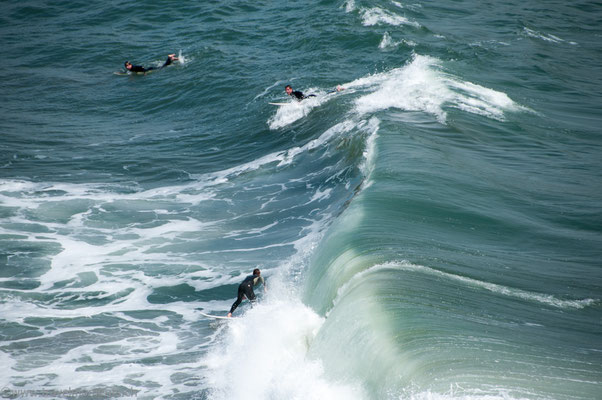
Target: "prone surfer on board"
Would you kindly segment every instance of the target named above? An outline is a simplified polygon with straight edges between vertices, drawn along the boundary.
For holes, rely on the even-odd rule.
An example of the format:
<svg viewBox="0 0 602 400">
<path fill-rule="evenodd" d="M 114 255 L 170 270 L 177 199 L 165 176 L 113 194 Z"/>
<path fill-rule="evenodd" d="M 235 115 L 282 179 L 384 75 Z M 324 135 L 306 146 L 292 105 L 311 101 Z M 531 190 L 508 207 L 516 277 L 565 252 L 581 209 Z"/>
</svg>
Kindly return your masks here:
<svg viewBox="0 0 602 400">
<path fill-rule="evenodd" d="M 315 97 L 317 96 L 313 94 L 305 95 L 299 91 L 294 91 L 292 87 L 290 85 L 286 85 L 285 87 L 285 91 L 288 95 L 293 97 L 297 100 L 300 101 L 309 97 Z M 336 89 L 327 93 L 331 93 L 338 92 L 346 89 L 339 85 L 337 85 Z"/>
<path fill-rule="evenodd" d="M 171 64 L 178 59 L 175 55 L 176 54 L 169 54 L 166 61 L 165 62 L 162 66 L 157 68 L 155 67 L 144 68 L 144 67 L 137 65 L 133 65 L 128 61 L 124 61 L 124 65 L 127 71 L 135 73 L 142 73 L 146 74 L 147 72 L 152 70 L 161 69 Z"/>
<path fill-rule="evenodd" d="M 256 268 L 253 270 L 253 274 L 246 277 L 243 281 L 238 288 L 237 300 L 233 304 L 227 316 L 232 318 L 232 314 L 237 307 L 239 306 L 243 299 L 248 298 L 252 303 L 256 297 L 252 287 L 259 285 L 260 283 L 264 285 L 264 291 L 267 291 L 267 286 L 261 274 L 260 270 Z"/>
</svg>

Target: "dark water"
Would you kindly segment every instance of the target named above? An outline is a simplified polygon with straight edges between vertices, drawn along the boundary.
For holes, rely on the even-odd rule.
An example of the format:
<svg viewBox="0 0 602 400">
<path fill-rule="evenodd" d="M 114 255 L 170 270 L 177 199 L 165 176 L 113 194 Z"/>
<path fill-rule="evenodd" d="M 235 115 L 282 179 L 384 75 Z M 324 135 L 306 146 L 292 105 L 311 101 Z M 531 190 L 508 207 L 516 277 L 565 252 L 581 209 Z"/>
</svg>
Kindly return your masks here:
<svg viewBox="0 0 602 400">
<path fill-rule="evenodd" d="M 80 1 L 5 1 L 0 8 L 0 35 L 5 55 L 0 75 L 0 323 L 1 388 L 4 397 L 216 399 L 596 399 L 602 383 L 601 244 L 602 4 L 595 2 L 431 2 L 365 1 L 273 2 L 214 1 L 193 3 L 170 1 L 91 3 Z M 238 283 L 257 266 L 269 284 L 257 307 L 240 306 L 233 321 L 221 324 L 202 317 L 197 310 L 224 316 L 234 300 Z M 178 63 L 146 75 L 116 75 L 126 59 L 138 65 L 159 67 L 170 52 L 179 55 Z M 281 108 L 267 103 L 292 101 L 283 93 L 285 84 L 316 96 Z"/>
</svg>

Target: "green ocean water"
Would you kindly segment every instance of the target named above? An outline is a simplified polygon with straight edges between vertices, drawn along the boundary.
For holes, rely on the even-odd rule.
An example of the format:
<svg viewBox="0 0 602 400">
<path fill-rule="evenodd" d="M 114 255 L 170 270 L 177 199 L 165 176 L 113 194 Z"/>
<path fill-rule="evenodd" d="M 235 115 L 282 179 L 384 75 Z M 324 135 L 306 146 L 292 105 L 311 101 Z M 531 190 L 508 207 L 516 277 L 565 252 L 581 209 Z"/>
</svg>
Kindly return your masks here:
<svg viewBox="0 0 602 400">
<path fill-rule="evenodd" d="M 5 1 L 0 14 L 0 36 L 5 55 L 0 74 L 0 327 L 0 393 L 5 398 L 286 399 L 597 399 L 602 386 L 601 230 L 602 4 L 598 2 L 348 1 L 307 2 L 173 1 L 90 3 L 79 1 Z M 268 281 L 256 307 L 243 303 L 230 323 L 207 320 L 198 311 L 224 316 L 236 297 L 237 284 L 257 266 Z M 137 65 L 160 67 L 170 52 L 179 55 L 177 63 L 146 75 L 117 75 L 126 59 Z M 283 91 L 286 83 L 312 97 L 295 104 Z M 268 102 L 292 102 L 281 108 Z"/>
</svg>

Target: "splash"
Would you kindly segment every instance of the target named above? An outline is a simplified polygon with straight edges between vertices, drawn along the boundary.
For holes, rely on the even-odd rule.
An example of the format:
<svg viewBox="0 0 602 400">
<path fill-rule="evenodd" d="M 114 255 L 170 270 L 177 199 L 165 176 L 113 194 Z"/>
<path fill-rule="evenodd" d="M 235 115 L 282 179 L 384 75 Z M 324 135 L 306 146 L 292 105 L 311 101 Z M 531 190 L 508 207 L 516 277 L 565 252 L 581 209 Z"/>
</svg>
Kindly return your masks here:
<svg viewBox="0 0 602 400">
<path fill-rule="evenodd" d="M 325 320 L 296 299 L 282 300 L 273 299 L 247 312 L 243 317 L 230 321 L 222 338 L 222 343 L 214 347 L 205 359 L 207 370 L 207 378 L 212 400 L 240 399 L 248 397 L 250 388 L 254 399 L 334 399 L 357 400 L 366 398 L 361 387 L 351 382 L 336 382 L 329 377 L 319 359 L 311 359 L 307 354 L 313 340 Z"/>
</svg>

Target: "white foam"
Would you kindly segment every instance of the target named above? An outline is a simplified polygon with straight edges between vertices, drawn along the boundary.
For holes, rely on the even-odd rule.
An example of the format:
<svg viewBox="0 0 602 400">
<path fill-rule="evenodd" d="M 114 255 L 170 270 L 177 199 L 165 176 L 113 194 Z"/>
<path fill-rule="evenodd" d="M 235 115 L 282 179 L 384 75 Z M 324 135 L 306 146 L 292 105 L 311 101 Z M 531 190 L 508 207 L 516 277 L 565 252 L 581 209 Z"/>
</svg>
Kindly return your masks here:
<svg viewBox="0 0 602 400">
<path fill-rule="evenodd" d="M 110 387 L 117 385 L 132 387 L 131 381 L 140 381 L 135 390 L 141 390 L 140 395 L 157 395 L 157 386 L 166 391 L 178 389 L 186 391 L 184 387 L 179 387 L 171 381 L 170 377 L 173 372 L 190 370 L 195 367 L 194 362 L 182 362 L 170 369 L 170 373 L 166 373 L 165 366 L 150 366 L 140 362 L 141 358 L 172 356 L 179 352 L 178 347 L 179 340 L 176 334 L 172 332 L 149 332 L 145 335 L 141 330 L 138 337 L 118 340 L 105 344 L 83 344 L 70 350 L 65 354 L 48 359 L 43 363 L 32 365 L 24 372 L 22 367 L 18 374 L 18 380 L 28 382 L 25 388 L 38 389 L 43 385 L 49 389 L 63 390 L 76 387 L 81 391 L 89 388 L 101 386 Z M 84 368 L 82 366 L 98 366 L 103 364 L 112 366 L 101 372 Z M 71 333 L 76 334 L 83 331 L 74 329 L 70 331 L 60 329 L 61 333 Z M 47 376 L 49 368 L 45 363 L 50 363 L 54 376 Z M 145 382 L 152 382 L 152 386 L 144 388 Z M 44 378 L 48 383 L 41 382 Z"/>
<path fill-rule="evenodd" d="M 453 89 L 456 94 L 452 100 L 456 107 L 468 112 L 485 116 L 494 119 L 501 120 L 505 120 L 504 111 L 515 111 L 526 110 L 525 108 L 518 105 L 511 100 L 506 94 L 468 82 L 459 81 L 452 79 L 448 79 L 447 82 L 449 87 Z"/>
<path fill-rule="evenodd" d="M 424 56 L 415 56 L 412 62 L 401 68 L 363 78 L 346 85 L 347 87 L 368 86 L 373 92 L 357 99 L 355 103 L 356 111 L 361 115 L 391 108 L 396 108 L 408 111 L 422 111 L 435 115 L 440 122 L 445 122 L 446 114 L 442 108 L 443 104 L 453 99 L 454 94 L 446 85 L 442 75 L 436 70 L 437 60 L 433 58 Z"/>
<path fill-rule="evenodd" d="M 403 67 L 389 71 L 364 77 L 345 85 L 350 88 L 359 88 L 372 92 L 355 100 L 355 111 L 361 115 L 388 109 L 395 108 L 407 111 L 421 111 L 435 116 L 439 122 L 445 123 L 447 118 L 445 107 L 454 107 L 470 113 L 476 114 L 499 120 L 504 120 L 504 113 L 510 111 L 520 111 L 528 109 L 516 104 L 504 93 L 468 82 L 459 79 L 443 71 L 439 61 L 433 57 L 415 55 L 412 61 Z"/>
<path fill-rule="evenodd" d="M 207 382 L 211 389 L 211 398 L 216 400 L 246 398 L 251 387 L 254 399 L 343 399 L 348 400 L 365 398 L 362 388 L 356 384 L 348 382 L 337 382 L 327 375 L 320 360 L 308 358 L 307 354 L 312 341 L 323 323 L 323 319 L 301 303 L 293 299 L 282 301 L 272 299 L 249 311 L 243 317 L 230 322 L 220 345 L 215 346 L 208 355 L 205 361 L 207 368 Z"/>
<path fill-rule="evenodd" d="M 395 26 L 406 25 L 417 27 L 421 25 L 417 23 L 397 14 L 382 9 L 378 7 L 368 8 L 370 9 L 365 8 L 361 9 L 360 13 L 362 17 L 363 22 L 362 22 L 364 26 L 371 26 L 375 25 L 386 24 Z"/>
</svg>

